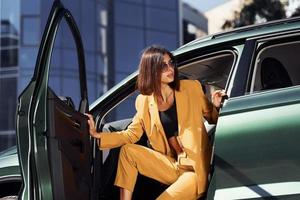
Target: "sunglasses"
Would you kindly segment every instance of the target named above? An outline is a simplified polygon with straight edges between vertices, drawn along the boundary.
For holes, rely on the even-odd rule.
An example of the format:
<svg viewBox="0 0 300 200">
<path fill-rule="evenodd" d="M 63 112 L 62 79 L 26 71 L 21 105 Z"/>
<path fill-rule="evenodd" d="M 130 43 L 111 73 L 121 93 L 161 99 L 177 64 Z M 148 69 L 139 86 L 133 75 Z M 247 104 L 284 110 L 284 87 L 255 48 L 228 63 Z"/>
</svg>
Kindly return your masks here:
<svg viewBox="0 0 300 200">
<path fill-rule="evenodd" d="M 162 72 L 167 71 L 171 68 L 173 69 L 175 66 L 175 61 L 173 60 L 169 60 L 168 63 L 163 62 L 162 67 L 162 71 L 164 71 Z"/>
</svg>

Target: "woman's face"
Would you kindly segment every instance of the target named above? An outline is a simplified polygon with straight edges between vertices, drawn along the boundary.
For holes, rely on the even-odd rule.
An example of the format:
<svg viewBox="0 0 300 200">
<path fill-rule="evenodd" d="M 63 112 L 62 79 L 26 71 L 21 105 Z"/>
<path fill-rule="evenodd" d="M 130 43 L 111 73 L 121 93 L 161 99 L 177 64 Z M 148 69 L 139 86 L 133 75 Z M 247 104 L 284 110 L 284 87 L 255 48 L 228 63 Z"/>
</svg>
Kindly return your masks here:
<svg viewBox="0 0 300 200">
<path fill-rule="evenodd" d="M 168 54 L 164 54 L 163 59 L 163 64 L 164 62 L 161 76 L 161 82 L 165 84 L 168 84 L 174 81 L 174 64 L 173 60 L 171 60 L 170 56 Z"/>
</svg>

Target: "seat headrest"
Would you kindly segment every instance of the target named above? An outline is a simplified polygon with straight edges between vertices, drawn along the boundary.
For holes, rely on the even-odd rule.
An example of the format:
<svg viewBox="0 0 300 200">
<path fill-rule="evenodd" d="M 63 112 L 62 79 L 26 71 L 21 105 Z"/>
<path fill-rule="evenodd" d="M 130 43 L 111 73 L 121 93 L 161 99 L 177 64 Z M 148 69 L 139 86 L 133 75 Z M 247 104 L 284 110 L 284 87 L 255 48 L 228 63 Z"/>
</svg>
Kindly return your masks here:
<svg viewBox="0 0 300 200">
<path fill-rule="evenodd" d="M 292 82 L 288 73 L 282 63 L 276 59 L 271 57 L 267 57 L 262 61 L 261 66 L 261 80 L 262 90 L 273 89 L 281 88 L 286 87 L 292 86 Z"/>
</svg>

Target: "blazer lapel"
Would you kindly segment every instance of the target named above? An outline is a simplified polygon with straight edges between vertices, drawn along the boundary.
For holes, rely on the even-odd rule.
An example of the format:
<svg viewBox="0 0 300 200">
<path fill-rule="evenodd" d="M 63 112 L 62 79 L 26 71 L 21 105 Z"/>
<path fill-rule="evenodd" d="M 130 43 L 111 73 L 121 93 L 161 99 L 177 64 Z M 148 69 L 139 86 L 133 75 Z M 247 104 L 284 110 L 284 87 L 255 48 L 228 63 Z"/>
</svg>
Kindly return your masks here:
<svg viewBox="0 0 300 200">
<path fill-rule="evenodd" d="M 182 89 L 178 90 L 180 91 L 175 91 L 176 105 L 177 112 L 178 126 L 178 135 L 181 135 L 183 130 L 183 123 L 184 125 L 186 118 L 187 120 L 188 108 L 188 104 L 186 90 Z"/>
<path fill-rule="evenodd" d="M 158 106 L 155 98 L 154 95 L 151 95 L 149 101 L 149 109 L 151 117 L 151 134 L 155 133 L 154 132 L 155 126 L 157 129 L 157 134 L 161 134 L 162 137 L 164 142 L 164 146 L 166 151 L 166 154 L 170 154 L 170 147 L 169 147 L 167 139 L 161 122 L 160 119 L 158 111 Z"/>
<path fill-rule="evenodd" d="M 151 118 L 151 134 L 152 132 L 154 127 L 156 126 L 160 132 L 164 133 L 164 132 L 160 119 L 158 111 L 158 108 L 156 100 L 154 97 L 154 95 L 151 95 L 150 98 L 149 103 L 149 107 Z"/>
</svg>

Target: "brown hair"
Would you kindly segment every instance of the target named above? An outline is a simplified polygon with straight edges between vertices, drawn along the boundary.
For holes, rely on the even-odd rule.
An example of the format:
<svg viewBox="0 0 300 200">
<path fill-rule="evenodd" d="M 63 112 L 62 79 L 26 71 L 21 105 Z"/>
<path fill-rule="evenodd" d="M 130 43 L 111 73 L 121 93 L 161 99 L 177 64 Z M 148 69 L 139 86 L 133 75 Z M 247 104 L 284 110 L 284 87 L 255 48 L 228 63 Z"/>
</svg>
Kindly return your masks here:
<svg viewBox="0 0 300 200">
<path fill-rule="evenodd" d="M 137 83 L 136 85 L 141 94 L 146 95 L 151 95 L 153 92 L 155 96 L 161 96 L 161 77 L 163 65 L 163 55 L 168 54 L 172 60 L 174 60 L 174 56 L 166 49 L 162 47 L 158 46 L 150 46 L 143 51 L 140 61 L 139 66 L 139 74 L 137 79 Z M 176 65 L 174 68 L 174 81 L 169 84 L 169 86 L 173 89 L 178 91 L 179 90 L 179 86 L 178 71 Z"/>
</svg>

